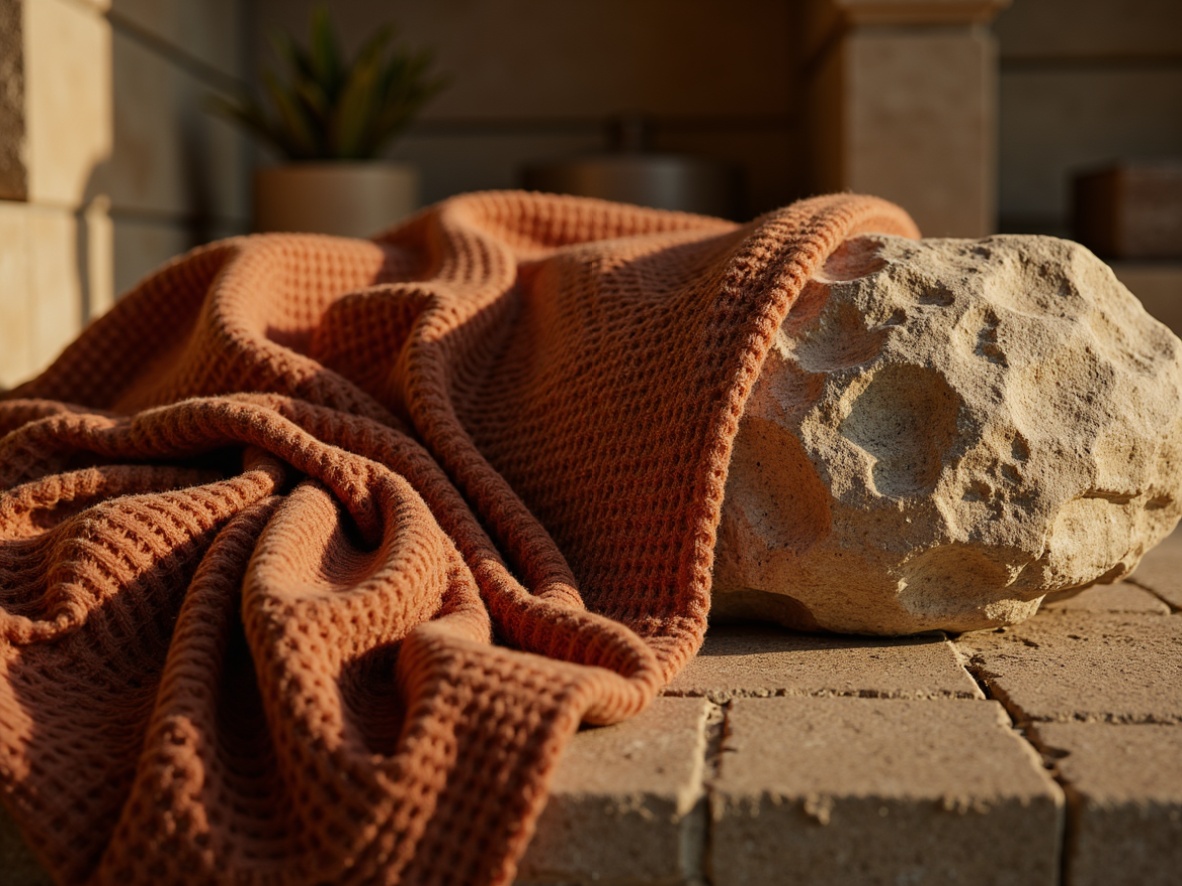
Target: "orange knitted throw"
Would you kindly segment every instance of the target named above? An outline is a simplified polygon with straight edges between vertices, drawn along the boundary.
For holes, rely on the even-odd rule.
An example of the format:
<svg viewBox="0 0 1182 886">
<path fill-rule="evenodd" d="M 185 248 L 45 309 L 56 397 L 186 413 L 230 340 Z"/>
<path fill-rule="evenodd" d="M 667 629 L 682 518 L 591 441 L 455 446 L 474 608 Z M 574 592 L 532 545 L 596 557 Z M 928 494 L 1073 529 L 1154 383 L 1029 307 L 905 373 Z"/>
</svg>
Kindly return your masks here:
<svg viewBox="0 0 1182 886">
<path fill-rule="evenodd" d="M 807 200 L 746 225 L 574 198 L 491 192 L 451 199 L 369 242 L 308 235 L 264 235 L 219 241 L 166 264 L 87 330 L 45 373 L 0 399 L 0 796 L 35 852 L 59 881 L 110 883 L 507 883 L 530 836 L 559 752 L 581 723 L 610 723 L 639 712 L 698 649 L 707 621 L 713 544 L 733 436 L 770 341 L 809 275 L 845 237 L 867 231 L 916 235 L 904 212 L 877 199 L 845 195 Z"/>
</svg>

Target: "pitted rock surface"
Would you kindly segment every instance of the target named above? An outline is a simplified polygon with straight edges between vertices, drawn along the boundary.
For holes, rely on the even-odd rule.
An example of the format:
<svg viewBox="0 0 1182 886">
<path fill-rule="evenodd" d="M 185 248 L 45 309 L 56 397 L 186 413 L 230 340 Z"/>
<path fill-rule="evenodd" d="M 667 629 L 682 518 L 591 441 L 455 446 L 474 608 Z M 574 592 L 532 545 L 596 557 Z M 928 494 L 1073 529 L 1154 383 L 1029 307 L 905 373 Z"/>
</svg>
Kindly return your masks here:
<svg viewBox="0 0 1182 886">
<path fill-rule="evenodd" d="M 847 241 L 808 284 L 780 330 L 745 410 L 732 457 L 716 553 L 713 616 L 777 621 L 792 627 L 878 634 L 980 629 L 1014 623 L 1034 614 L 1045 595 L 1064 596 L 1095 582 L 1111 582 L 1129 573 L 1146 550 L 1171 531 L 1182 513 L 1182 342 L 1149 315 L 1103 263 L 1078 244 L 1047 237 L 999 236 L 981 240 L 922 240 L 875 236 Z"/>
</svg>

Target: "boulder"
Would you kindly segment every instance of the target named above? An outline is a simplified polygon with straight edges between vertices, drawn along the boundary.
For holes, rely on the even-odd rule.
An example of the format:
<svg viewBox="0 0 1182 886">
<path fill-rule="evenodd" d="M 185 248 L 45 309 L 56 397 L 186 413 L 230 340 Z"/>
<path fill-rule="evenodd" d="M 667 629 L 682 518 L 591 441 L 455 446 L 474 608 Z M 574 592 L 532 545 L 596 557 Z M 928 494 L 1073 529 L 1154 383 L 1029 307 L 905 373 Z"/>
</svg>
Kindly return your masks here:
<svg viewBox="0 0 1182 886">
<path fill-rule="evenodd" d="M 1032 615 L 1046 595 L 1063 596 L 1096 582 L 1111 582 L 1129 573 L 1146 550 L 1171 531 L 1182 513 L 1182 342 L 1149 315 L 1103 263 L 1078 244 L 1048 237 L 999 236 L 981 240 L 921 240 L 871 235 L 846 242 L 807 285 L 779 332 L 747 405 L 734 446 L 716 549 L 712 617 L 769 619 L 795 628 L 899 635 L 935 629 L 962 631 L 1008 625 Z"/>
</svg>

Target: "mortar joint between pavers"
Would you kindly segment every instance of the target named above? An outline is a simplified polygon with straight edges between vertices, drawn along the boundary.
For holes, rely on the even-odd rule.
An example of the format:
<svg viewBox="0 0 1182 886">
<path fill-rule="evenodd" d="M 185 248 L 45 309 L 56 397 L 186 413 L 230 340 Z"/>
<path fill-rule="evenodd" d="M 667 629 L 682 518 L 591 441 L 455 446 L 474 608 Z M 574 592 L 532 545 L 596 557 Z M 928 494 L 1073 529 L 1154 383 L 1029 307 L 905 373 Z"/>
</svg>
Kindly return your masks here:
<svg viewBox="0 0 1182 886">
<path fill-rule="evenodd" d="M 1000 676 L 985 669 L 983 657 L 975 655 L 967 655 L 954 641 L 953 646 L 965 670 L 977 684 L 987 700 L 995 700 L 1001 705 L 1016 735 L 1032 750 L 1063 793 L 1066 808 L 1061 820 L 1061 829 L 1059 834 L 1057 875 L 1055 886 L 1062 886 L 1067 883 L 1067 868 L 1073 828 L 1073 789 L 1059 770 L 1054 757 L 1046 752 L 1037 735 L 1036 721 L 1024 713 L 1008 694 L 996 682 Z"/>
<path fill-rule="evenodd" d="M 1051 746 L 1038 732 L 1038 721 L 1028 721 L 1022 733 L 1024 739 L 1039 755 L 1046 769 L 1063 793 L 1065 806 L 1060 837 L 1058 880 L 1056 886 L 1070 882 L 1069 867 L 1071 859 L 1075 853 L 1078 840 L 1079 824 L 1083 805 L 1083 798 L 1067 776 L 1059 769 L 1058 760 L 1068 757 L 1068 752 Z"/>
<path fill-rule="evenodd" d="M 1004 690 L 997 682 L 999 675 L 987 670 L 982 659 L 978 656 L 967 656 L 953 644 L 962 660 L 962 665 L 971 678 L 975 681 L 986 699 L 997 701 L 1003 708 L 1012 728 L 1045 762 L 1045 757 L 1036 743 L 1031 740 L 1028 732 L 1036 720 L 1025 713 Z"/>
<path fill-rule="evenodd" d="M 764 689 L 728 688 L 724 689 L 679 689 L 665 690 L 662 696 L 673 698 L 703 698 L 716 705 L 726 705 L 736 699 L 813 698 L 854 698 L 896 700 L 944 700 L 953 699 L 979 701 L 979 697 L 972 692 L 959 690 L 938 690 L 930 691 L 908 690 L 844 689 L 768 688 Z"/>
<path fill-rule="evenodd" d="M 705 757 L 702 772 L 702 798 L 698 808 L 703 816 L 700 864 L 698 868 L 705 886 L 713 883 L 712 870 L 713 845 L 715 837 L 713 810 L 716 784 L 720 775 L 728 730 L 731 705 L 729 700 L 718 702 L 706 697 L 709 705 L 706 718 L 704 750 Z"/>
</svg>

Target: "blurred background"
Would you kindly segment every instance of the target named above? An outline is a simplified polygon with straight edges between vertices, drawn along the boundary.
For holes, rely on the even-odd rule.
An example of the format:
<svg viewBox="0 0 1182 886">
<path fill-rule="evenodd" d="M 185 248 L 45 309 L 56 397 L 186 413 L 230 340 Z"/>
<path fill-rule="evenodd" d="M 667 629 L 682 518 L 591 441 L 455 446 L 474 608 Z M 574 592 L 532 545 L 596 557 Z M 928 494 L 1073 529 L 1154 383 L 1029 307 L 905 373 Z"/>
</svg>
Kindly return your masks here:
<svg viewBox="0 0 1182 886">
<path fill-rule="evenodd" d="M 847 189 L 887 196 L 912 212 L 927 236 L 981 237 L 998 231 L 1076 236 L 1098 249 L 1153 313 L 1182 330 L 1182 172 L 1182 3 L 1173 0 L 370 0 L 338 0 L 328 4 L 346 49 L 355 50 L 384 22 L 394 22 L 406 45 L 429 48 L 449 82 L 383 155 L 414 170 L 419 206 L 468 190 L 530 185 L 710 211 L 743 220 L 811 193 Z M 253 172 L 283 160 L 208 109 L 209 97 L 258 89 L 260 65 L 278 67 L 268 36 L 281 30 L 305 42 L 313 3 L 302 0 L 0 0 L 0 385 L 10 385 L 44 366 L 83 326 L 157 265 L 201 242 L 253 229 Z M 628 173 L 604 177 L 623 156 Z"/>
</svg>

